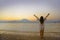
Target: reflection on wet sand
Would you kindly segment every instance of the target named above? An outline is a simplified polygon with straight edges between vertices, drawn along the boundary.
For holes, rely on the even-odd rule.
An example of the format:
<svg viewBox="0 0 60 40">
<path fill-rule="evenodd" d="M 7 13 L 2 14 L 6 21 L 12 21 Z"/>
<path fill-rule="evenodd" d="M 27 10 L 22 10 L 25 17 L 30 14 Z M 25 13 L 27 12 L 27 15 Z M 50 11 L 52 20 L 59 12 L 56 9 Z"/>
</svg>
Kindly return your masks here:
<svg viewBox="0 0 60 40">
<path fill-rule="evenodd" d="M 4 33 L 0 33 L 0 40 L 40 40 L 40 38 L 39 33 L 35 33 L 27 32 L 28 33 L 24 32 L 2 32 Z M 53 32 L 52 33 L 50 32 L 45 32 L 44 36 L 44 40 L 60 40 L 60 33 L 56 32 L 57 33 Z"/>
</svg>

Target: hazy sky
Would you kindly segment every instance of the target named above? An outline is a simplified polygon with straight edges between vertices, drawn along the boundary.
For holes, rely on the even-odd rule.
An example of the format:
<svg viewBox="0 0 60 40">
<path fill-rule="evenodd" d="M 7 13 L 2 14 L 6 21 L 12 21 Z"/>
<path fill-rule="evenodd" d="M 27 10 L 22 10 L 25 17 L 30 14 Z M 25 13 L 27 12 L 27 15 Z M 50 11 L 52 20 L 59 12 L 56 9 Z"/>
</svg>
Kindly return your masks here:
<svg viewBox="0 0 60 40">
<path fill-rule="evenodd" d="M 14 20 L 27 19 L 32 20 L 37 19 L 32 15 L 36 14 L 39 18 L 41 15 L 45 17 L 48 13 L 50 13 L 50 17 L 49 15 L 48 19 L 53 20 L 58 19 L 56 20 L 60 20 L 59 16 L 60 18 L 60 0 L 0 0 L 0 20 Z"/>
</svg>

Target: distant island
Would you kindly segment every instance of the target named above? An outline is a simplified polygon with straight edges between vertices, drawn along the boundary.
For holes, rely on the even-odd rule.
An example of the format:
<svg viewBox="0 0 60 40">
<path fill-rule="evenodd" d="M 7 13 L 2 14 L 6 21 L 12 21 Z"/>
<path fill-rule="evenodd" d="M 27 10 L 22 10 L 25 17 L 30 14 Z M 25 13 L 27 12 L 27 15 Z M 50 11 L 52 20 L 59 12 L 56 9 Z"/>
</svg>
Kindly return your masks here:
<svg viewBox="0 0 60 40">
<path fill-rule="evenodd" d="M 27 19 L 23 19 L 21 20 L 0 20 L 0 23 L 39 23 L 39 21 L 38 20 L 34 21 L 32 21 Z M 60 20 L 46 20 L 48 21 L 44 21 L 47 23 L 60 23 Z"/>
<path fill-rule="evenodd" d="M 32 21 L 27 19 L 24 19 L 20 20 L 0 20 L 0 23 L 29 23 L 38 22 L 36 21 Z"/>
</svg>

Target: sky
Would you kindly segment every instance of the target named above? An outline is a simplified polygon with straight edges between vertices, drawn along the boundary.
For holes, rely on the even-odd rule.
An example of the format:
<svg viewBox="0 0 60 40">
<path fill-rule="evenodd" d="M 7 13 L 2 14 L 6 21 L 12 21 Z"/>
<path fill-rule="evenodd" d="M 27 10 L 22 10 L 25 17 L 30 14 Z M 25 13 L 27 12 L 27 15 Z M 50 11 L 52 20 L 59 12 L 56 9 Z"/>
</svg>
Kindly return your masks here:
<svg viewBox="0 0 60 40">
<path fill-rule="evenodd" d="M 50 13 L 49 17 L 46 19 L 51 20 L 60 20 L 59 16 L 60 18 L 60 0 L 0 0 L 0 20 L 17 20 L 26 19 L 31 20 L 35 20 L 37 19 L 33 16 L 35 13 L 38 17 L 43 16 L 45 17 L 48 13 Z"/>
</svg>

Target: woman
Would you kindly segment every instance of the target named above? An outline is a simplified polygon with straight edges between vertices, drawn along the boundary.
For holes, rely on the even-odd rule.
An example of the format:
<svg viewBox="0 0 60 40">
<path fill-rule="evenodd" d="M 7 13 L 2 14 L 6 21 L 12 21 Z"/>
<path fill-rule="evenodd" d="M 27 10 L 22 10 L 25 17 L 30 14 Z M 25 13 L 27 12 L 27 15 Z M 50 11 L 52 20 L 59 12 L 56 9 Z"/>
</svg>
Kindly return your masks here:
<svg viewBox="0 0 60 40">
<path fill-rule="evenodd" d="M 45 18 L 42 16 L 39 18 L 35 15 L 34 15 L 39 21 L 41 26 L 40 31 L 40 38 L 43 39 L 44 35 L 44 22 L 49 15 L 49 12 Z"/>
</svg>

